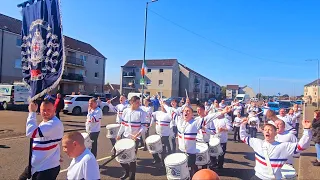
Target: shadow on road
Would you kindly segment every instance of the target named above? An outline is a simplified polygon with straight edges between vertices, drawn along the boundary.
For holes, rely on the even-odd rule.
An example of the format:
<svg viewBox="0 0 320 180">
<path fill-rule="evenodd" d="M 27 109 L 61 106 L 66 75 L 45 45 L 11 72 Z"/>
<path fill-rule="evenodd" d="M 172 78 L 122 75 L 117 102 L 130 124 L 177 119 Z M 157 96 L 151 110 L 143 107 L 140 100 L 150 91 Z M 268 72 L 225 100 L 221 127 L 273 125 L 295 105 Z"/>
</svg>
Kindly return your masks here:
<svg viewBox="0 0 320 180">
<path fill-rule="evenodd" d="M 249 167 L 253 168 L 255 166 L 250 165 L 250 163 L 248 162 L 244 162 L 236 161 L 232 159 L 225 158 L 225 162 L 228 163 L 237 164 Z"/>
<path fill-rule="evenodd" d="M 217 170 L 216 172 L 220 177 L 222 179 L 230 179 L 231 177 L 235 178 L 244 179 L 250 179 L 255 173 L 253 168 L 249 169 L 239 169 L 227 168 L 223 168 L 225 169 Z"/>
<path fill-rule="evenodd" d="M 301 156 L 307 156 L 316 157 L 318 155 L 315 153 L 301 153 Z"/>
<path fill-rule="evenodd" d="M 1 150 L 2 149 L 6 149 L 11 148 L 11 147 L 4 145 L 0 145 Z"/>
</svg>

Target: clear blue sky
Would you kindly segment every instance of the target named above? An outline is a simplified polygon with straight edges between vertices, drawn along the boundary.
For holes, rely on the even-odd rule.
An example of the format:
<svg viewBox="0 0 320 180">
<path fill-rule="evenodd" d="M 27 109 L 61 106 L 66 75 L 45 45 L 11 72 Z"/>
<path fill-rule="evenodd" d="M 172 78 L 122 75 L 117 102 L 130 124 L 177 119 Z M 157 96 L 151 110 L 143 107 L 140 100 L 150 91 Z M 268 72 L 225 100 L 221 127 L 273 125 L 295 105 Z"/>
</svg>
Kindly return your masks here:
<svg viewBox="0 0 320 180">
<path fill-rule="evenodd" d="M 150 5 L 148 27 L 147 58 L 177 58 L 179 62 L 184 64 L 221 85 L 232 84 L 247 85 L 253 87 L 256 93 L 259 91 L 259 77 L 261 81 L 261 93 L 272 95 L 279 93 L 283 94 L 298 95 L 303 94 L 303 85 L 317 79 L 317 62 L 305 62 L 306 59 L 320 58 L 320 0 L 314 0 L 215 0 L 160 0 Z M 107 57 L 106 82 L 119 83 L 120 79 L 120 66 L 125 64 L 130 59 L 143 59 L 144 11 L 146 0 L 62 0 L 62 6 L 64 34 L 89 43 L 95 47 Z M 21 19 L 19 9 L 15 6 L 22 0 L 2 0 L 0 8 L 0 12 L 16 18 Z M 217 42 L 228 48 L 217 45 L 213 42 Z M 183 27 L 175 26 L 173 22 Z"/>
</svg>

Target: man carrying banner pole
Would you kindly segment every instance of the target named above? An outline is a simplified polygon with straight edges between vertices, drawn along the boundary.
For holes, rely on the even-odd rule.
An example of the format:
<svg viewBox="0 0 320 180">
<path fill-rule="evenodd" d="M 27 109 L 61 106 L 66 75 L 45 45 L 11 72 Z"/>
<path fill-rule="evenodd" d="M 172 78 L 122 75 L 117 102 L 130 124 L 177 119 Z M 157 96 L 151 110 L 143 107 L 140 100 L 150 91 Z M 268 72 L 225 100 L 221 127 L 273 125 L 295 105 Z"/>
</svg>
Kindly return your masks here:
<svg viewBox="0 0 320 180">
<path fill-rule="evenodd" d="M 60 0 L 29 0 L 17 6 L 22 8 L 22 29 L 21 33 L 22 37 L 21 54 L 23 81 L 30 90 L 29 109 L 29 114 L 26 126 L 26 135 L 30 137 L 29 164 L 19 179 L 47 180 L 56 179 L 60 170 L 60 142 L 64 131 L 62 122 L 55 116 L 55 108 L 53 102 L 46 100 L 41 103 L 40 110 L 43 121 L 37 126 L 36 115 L 37 106 L 34 101 L 57 87 L 62 76 L 65 61 L 64 42 L 62 31 L 60 8 Z"/>
</svg>

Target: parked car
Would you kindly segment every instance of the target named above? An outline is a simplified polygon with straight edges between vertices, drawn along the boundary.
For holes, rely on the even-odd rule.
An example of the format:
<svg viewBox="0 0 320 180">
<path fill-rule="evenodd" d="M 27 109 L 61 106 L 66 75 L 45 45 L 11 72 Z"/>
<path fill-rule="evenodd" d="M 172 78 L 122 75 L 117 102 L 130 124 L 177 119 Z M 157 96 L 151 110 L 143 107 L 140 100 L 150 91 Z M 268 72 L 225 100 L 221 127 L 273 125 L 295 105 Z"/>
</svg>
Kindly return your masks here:
<svg viewBox="0 0 320 180">
<path fill-rule="evenodd" d="M 279 113 L 280 107 L 278 102 L 268 102 L 268 105 L 269 109 L 273 111 L 277 114 Z"/>
<path fill-rule="evenodd" d="M 282 109 L 282 108 L 286 109 L 287 113 L 289 110 L 293 105 L 291 102 L 292 101 L 288 101 L 280 100 L 282 101 L 278 101 L 279 105 L 279 108 Z"/>
<path fill-rule="evenodd" d="M 83 113 L 87 113 L 88 107 L 88 103 L 91 98 L 93 98 L 93 96 L 83 95 L 67 95 L 64 99 L 65 105 L 63 111 L 64 114 L 70 113 L 74 115 L 80 115 Z M 102 101 L 100 107 L 102 110 L 103 114 L 107 114 L 109 112 L 109 108 L 107 104 L 107 103 Z"/>
<path fill-rule="evenodd" d="M 304 104 L 304 101 L 302 100 L 297 100 L 293 103 L 300 105 Z"/>
</svg>

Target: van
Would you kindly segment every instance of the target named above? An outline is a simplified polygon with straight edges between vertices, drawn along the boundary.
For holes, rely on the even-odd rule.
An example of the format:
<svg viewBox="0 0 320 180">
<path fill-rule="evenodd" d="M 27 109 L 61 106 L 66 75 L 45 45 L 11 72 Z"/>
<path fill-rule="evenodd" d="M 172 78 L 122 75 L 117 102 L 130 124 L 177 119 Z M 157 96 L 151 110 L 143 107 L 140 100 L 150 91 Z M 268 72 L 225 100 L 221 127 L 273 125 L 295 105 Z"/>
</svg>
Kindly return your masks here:
<svg viewBox="0 0 320 180">
<path fill-rule="evenodd" d="M 14 85 L 6 84 L 0 84 L 0 104 L 3 108 L 5 110 L 10 109 L 16 107 L 14 106 L 28 105 L 28 101 L 30 94 L 29 89 L 23 84 L 12 84 Z"/>
<path fill-rule="evenodd" d="M 136 93 L 130 92 L 129 94 L 128 92 L 128 96 L 127 99 L 129 100 L 134 96 L 138 96 L 141 100 L 142 94 L 140 93 Z M 144 98 L 147 98 L 149 96 L 146 94 L 144 94 Z"/>
<path fill-rule="evenodd" d="M 247 94 L 238 94 L 236 97 L 237 100 L 241 103 L 245 104 L 250 101 L 250 96 Z"/>
</svg>

